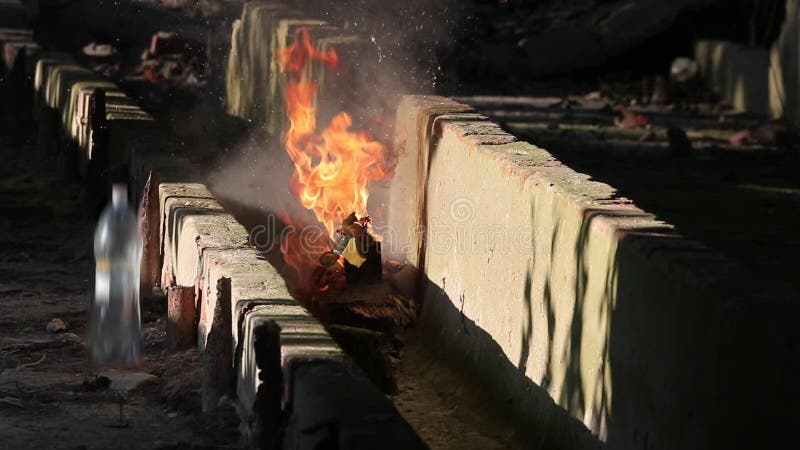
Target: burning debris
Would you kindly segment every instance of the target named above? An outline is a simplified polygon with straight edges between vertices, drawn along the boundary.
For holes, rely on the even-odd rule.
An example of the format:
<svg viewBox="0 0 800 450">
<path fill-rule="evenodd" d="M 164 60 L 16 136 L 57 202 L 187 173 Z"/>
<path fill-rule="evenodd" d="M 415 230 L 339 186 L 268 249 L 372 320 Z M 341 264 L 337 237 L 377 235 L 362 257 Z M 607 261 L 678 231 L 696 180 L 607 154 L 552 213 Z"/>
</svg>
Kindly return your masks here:
<svg viewBox="0 0 800 450">
<path fill-rule="evenodd" d="M 348 113 L 342 111 L 335 115 L 326 129 L 317 132 L 315 100 L 318 86 L 315 81 L 304 79 L 304 69 L 311 60 L 321 60 L 329 69 L 335 69 L 340 62 L 334 48 L 324 52 L 317 51 L 311 42 L 309 31 L 305 28 L 298 30 L 294 43 L 277 54 L 277 61 L 290 78 L 285 87 L 285 98 L 290 124 L 285 136 L 286 150 L 294 163 L 295 171 L 291 181 L 292 191 L 304 207 L 312 211 L 332 236 L 335 224 L 343 222 L 352 212 L 361 217 L 367 216 L 368 182 L 389 179 L 393 174 L 389 147 L 364 131 L 351 131 L 352 119 Z"/>
<path fill-rule="evenodd" d="M 319 261 L 323 266 L 328 267 L 338 263 L 344 265 L 346 278 L 349 284 L 367 284 L 381 281 L 381 263 L 380 244 L 374 235 L 368 228 L 371 218 L 367 216 L 359 219 L 355 213 L 351 213 L 344 222 L 342 228 L 337 231 L 336 245 L 334 249 L 321 255 Z"/>
<path fill-rule="evenodd" d="M 388 179 L 393 175 L 395 159 L 391 147 L 365 131 L 352 131 L 353 121 L 349 112 L 341 111 L 334 115 L 327 128 L 317 130 L 317 81 L 308 79 L 307 66 L 313 61 L 318 61 L 329 70 L 337 69 L 340 61 L 335 49 L 319 50 L 313 44 L 308 30 L 300 27 L 293 43 L 276 54 L 276 61 L 288 77 L 284 93 L 289 126 L 284 136 L 285 148 L 295 168 L 290 183 L 291 191 L 302 206 L 313 213 L 316 219 L 323 227 L 317 235 L 297 231 L 298 220 L 284 211 L 281 215 L 285 223 L 292 227 L 281 248 L 285 262 L 297 272 L 302 289 L 309 289 L 312 307 L 318 315 L 353 323 L 388 326 L 407 325 L 414 319 L 414 308 L 410 299 L 398 295 L 382 282 L 381 238 L 373 231 L 367 209 L 370 182 Z"/>
<path fill-rule="evenodd" d="M 306 66 L 313 60 L 320 61 L 331 70 L 339 65 L 338 54 L 331 48 L 324 52 L 317 50 L 312 43 L 308 29 L 302 28 L 297 31 L 294 43 L 276 54 L 276 60 L 289 77 L 285 89 L 285 98 L 290 124 L 285 136 L 285 147 L 294 165 L 295 171 L 290 182 L 290 188 L 302 206 L 312 211 L 333 242 L 327 242 L 329 249 L 318 258 L 320 267 L 302 267 L 296 255 L 284 252 L 287 262 L 299 272 L 324 270 L 326 277 L 314 277 L 319 280 L 329 279 L 332 272 L 336 273 L 336 265 L 343 267 L 348 282 L 355 284 L 380 281 L 380 248 L 377 239 L 368 229 L 367 201 L 369 197 L 368 182 L 389 178 L 393 173 L 389 147 L 364 131 L 351 131 L 352 117 L 343 111 L 334 116 L 327 128 L 318 132 L 316 121 L 317 109 L 315 105 L 318 84 L 304 77 Z M 334 226 L 340 222 L 343 226 L 337 232 Z"/>
</svg>

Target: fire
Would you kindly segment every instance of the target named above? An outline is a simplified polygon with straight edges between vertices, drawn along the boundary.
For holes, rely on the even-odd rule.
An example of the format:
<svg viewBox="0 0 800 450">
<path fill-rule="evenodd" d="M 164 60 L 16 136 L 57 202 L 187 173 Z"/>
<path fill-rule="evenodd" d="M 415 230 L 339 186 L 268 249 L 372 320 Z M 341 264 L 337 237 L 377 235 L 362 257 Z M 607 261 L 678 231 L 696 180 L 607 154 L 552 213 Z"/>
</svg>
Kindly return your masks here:
<svg viewBox="0 0 800 450">
<path fill-rule="evenodd" d="M 277 63 L 290 76 L 285 88 L 285 98 L 290 124 L 285 136 L 285 148 L 295 166 L 295 172 L 290 183 L 291 190 L 304 207 L 313 211 L 316 217 L 332 237 L 336 228 L 351 212 L 363 217 L 367 215 L 368 183 L 393 176 L 393 166 L 388 156 L 387 146 L 364 131 L 351 131 L 352 119 L 348 113 L 340 112 L 334 116 L 327 128 L 317 132 L 315 100 L 318 86 L 315 81 L 304 79 L 303 74 L 306 67 L 312 60 L 319 60 L 332 70 L 339 66 L 339 58 L 334 48 L 322 53 L 314 48 L 308 29 L 299 29 L 293 44 L 278 52 Z"/>
</svg>

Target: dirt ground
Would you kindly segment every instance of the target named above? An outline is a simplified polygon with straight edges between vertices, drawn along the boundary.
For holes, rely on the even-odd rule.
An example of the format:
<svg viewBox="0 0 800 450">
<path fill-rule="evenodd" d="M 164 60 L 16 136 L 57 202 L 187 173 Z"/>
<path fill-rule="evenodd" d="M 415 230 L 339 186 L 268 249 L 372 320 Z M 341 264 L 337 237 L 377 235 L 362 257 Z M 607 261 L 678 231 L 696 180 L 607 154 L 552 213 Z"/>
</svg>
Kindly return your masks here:
<svg viewBox="0 0 800 450">
<path fill-rule="evenodd" d="M 152 375 L 152 380 L 129 392 L 111 389 L 117 377 L 89 364 L 86 345 L 93 272 L 92 237 L 93 225 L 81 218 L 79 184 L 61 181 L 57 176 L 53 157 L 41 158 L 33 145 L 12 145 L 4 132 L 0 137 L 0 248 L 0 448 L 149 448 L 223 448 L 238 445 L 237 421 L 229 406 L 216 416 L 202 416 L 200 405 L 201 364 L 196 350 L 171 355 L 166 352 L 164 315 L 156 308 L 144 311 L 143 365 L 130 371 Z M 67 325 L 66 330 L 55 334 L 47 330 L 48 321 L 59 318 Z"/>
</svg>

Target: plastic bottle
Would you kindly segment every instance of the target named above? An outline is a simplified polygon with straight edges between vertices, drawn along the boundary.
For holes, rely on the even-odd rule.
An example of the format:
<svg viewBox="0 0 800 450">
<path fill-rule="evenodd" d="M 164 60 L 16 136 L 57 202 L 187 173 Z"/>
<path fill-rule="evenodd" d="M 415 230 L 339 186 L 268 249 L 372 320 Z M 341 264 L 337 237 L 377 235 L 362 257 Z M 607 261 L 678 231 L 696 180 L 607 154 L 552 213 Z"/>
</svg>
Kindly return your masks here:
<svg viewBox="0 0 800 450">
<path fill-rule="evenodd" d="M 127 200 L 127 190 L 125 184 L 114 184 L 112 188 L 112 201 L 101 214 L 95 233 L 94 246 L 96 265 L 95 292 L 92 305 L 90 340 L 90 350 L 93 361 L 97 364 L 134 365 L 138 362 L 141 343 L 141 323 L 139 301 L 139 285 L 140 263 L 142 255 L 142 240 L 136 215 Z"/>
</svg>

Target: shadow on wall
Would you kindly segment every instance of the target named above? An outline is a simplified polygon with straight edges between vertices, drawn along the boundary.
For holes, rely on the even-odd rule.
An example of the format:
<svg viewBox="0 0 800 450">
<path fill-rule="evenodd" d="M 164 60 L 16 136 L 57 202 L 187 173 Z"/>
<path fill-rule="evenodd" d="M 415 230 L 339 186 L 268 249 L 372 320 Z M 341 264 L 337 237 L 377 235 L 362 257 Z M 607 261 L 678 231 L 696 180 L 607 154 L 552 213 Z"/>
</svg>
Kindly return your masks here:
<svg viewBox="0 0 800 450">
<path fill-rule="evenodd" d="M 550 232 L 551 261 L 532 261 L 525 277 L 523 298 L 451 298 L 446 291 L 447 280 L 422 279 L 421 288 L 425 301 L 420 322 L 408 345 L 424 348 L 438 365 L 444 363 L 467 384 L 464 388 L 444 386 L 457 401 L 492 411 L 492 415 L 513 428 L 515 440 L 532 449 L 576 449 L 599 448 L 630 449 L 702 449 L 767 448 L 784 437 L 774 430 L 788 430 L 791 405 L 780 400 L 783 394 L 797 400 L 798 389 L 783 374 L 796 373 L 796 364 L 790 355 L 797 355 L 796 337 L 783 304 L 768 306 L 706 292 L 702 285 L 664 276 L 671 252 L 686 251 L 681 237 L 662 228 L 638 228 L 617 231 L 617 244 L 609 254 L 605 272 L 587 253 L 596 219 L 615 219 L 615 212 L 591 209 L 583 212 L 578 238 L 574 242 L 574 296 L 571 300 L 572 318 L 564 322 L 564 298 L 554 299 L 559 279 L 547 274 L 543 286 L 535 286 L 535 265 L 544 263 L 551 271 L 561 244 L 559 225 Z M 508 308 L 525 316 L 519 328 L 507 331 L 518 336 L 521 350 L 518 355 L 507 355 L 495 338 L 464 314 L 464 304 L 470 302 L 522 302 L 521 308 Z M 545 361 L 544 376 L 534 376 L 536 361 Z M 547 346 L 538 345 L 536 336 L 547 336 Z M 632 215 L 620 213 L 620 218 L 630 219 Z M 599 364 L 594 355 L 603 355 Z"/>
</svg>

